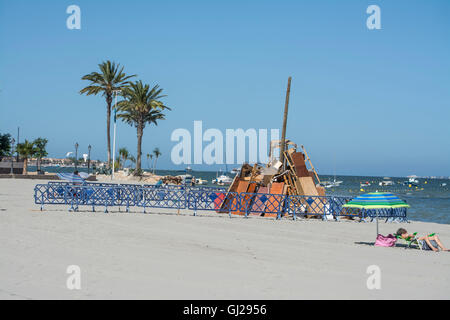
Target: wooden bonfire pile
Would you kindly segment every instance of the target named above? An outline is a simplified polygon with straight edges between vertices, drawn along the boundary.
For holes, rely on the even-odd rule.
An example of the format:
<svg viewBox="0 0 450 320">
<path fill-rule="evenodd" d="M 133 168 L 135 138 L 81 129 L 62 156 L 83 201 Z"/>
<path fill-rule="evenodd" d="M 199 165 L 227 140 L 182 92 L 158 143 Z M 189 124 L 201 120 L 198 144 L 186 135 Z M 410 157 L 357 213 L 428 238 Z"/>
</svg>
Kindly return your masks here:
<svg viewBox="0 0 450 320">
<path fill-rule="evenodd" d="M 318 196 L 325 196 L 325 189 L 320 186 L 320 179 L 304 147 L 301 145 L 301 151 L 297 150 L 297 145 L 286 139 L 286 129 L 291 80 L 289 77 L 283 121 L 282 137 L 281 141 L 272 141 L 270 148 L 270 162 L 265 166 L 257 164 L 252 165 L 244 164 L 230 186 L 227 195 L 221 204 L 219 212 L 228 212 L 231 207 L 231 213 L 241 215 L 247 214 L 274 217 L 286 207 L 284 202 L 287 198 L 282 195 L 299 196 L 303 197 L 291 197 L 297 208 L 304 208 L 305 217 L 316 217 L 324 211 L 324 205 Z M 274 158 L 274 150 L 280 148 L 280 155 L 279 159 Z M 245 194 L 237 199 L 232 195 L 236 193 Z M 282 212 L 286 217 L 288 212 Z M 242 201 L 238 206 L 237 201 Z"/>
<path fill-rule="evenodd" d="M 284 164 L 277 160 L 271 162 L 265 166 L 257 164 L 252 165 L 246 164 L 243 165 L 240 172 L 235 177 L 221 206 L 221 212 L 228 212 L 229 207 L 238 209 L 232 210 L 232 214 L 243 215 L 247 213 L 250 215 L 259 215 L 269 217 L 276 217 L 278 213 L 284 206 L 285 197 L 281 197 L 282 195 L 305 196 L 325 196 L 325 189 L 320 186 L 320 179 L 303 146 L 302 147 L 303 152 L 298 151 L 296 146 L 293 144 L 284 153 Z M 293 197 L 293 199 L 304 206 L 306 217 L 314 217 L 323 212 L 323 205 L 318 198 L 312 197 L 312 201 L 307 202 L 307 197 Z M 239 199 L 241 202 L 239 206 L 235 205 L 238 200 L 232 195 L 238 193 L 245 195 Z M 261 197 L 264 193 L 268 197 Z M 265 199 L 264 203 L 259 199 Z"/>
</svg>

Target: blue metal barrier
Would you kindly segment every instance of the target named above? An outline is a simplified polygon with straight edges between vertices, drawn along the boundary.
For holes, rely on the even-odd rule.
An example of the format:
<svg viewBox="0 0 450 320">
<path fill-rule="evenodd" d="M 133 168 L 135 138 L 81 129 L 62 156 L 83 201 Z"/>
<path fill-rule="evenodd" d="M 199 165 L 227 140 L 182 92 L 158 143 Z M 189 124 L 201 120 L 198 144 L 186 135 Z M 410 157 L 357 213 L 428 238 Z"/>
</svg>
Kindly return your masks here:
<svg viewBox="0 0 450 320">
<path fill-rule="evenodd" d="M 272 194 L 252 193 L 240 193 L 240 202 L 239 213 L 245 215 L 246 218 L 250 215 L 259 215 L 269 217 L 275 217 L 278 219 L 286 213 L 286 206 L 288 199 L 287 195 Z"/>
<path fill-rule="evenodd" d="M 144 208 L 144 214 L 146 208 L 156 208 L 179 209 L 185 209 L 187 205 L 186 204 L 186 190 L 178 189 L 153 187 L 147 186 L 148 187 L 137 188 L 137 199 L 136 206 Z"/>
<path fill-rule="evenodd" d="M 362 220 L 368 218 L 373 219 L 378 216 L 380 218 L 406 220 L 406 209 L 364 210 L 342 207 L 352 198 L 339 196 L 305 196 L 252 193 L 244 193 L 228 192 L 221 188 L 201 187 L 143 185 L 127 184 L 120 185 L 114 184 L 100 184 L 92 183 L 81 185 L 77 185 L 62 182 L 36 185 L 34 198 L 36 204 L 40 204 L 42 211 L 45 204 L 60 205 L 69 205 L 69 211 L 77 211 L 80 206 L 91 206 L 93 211 L 101 205 L 107 213 L 109 207 L 126 207 L 127 212 L 132 207 L 142 207 L 145 213 L 147 208 L 184 209 L 194 210 L 194 216 L 199 211 L 214 211 L 218 213 L 227 213 L 231 218 L 232 214 L 246 216 L 255 215 L 279 218 L 291 215 L 294 220 L 300 216 L 310 217 L 315 216 L 324 219 L 338 219 L 342 217 L 358 217 Z"/>
<path fill-rule="evenodd" d="M 218 213 L 228 213 L 231 218 L 231 213 L 238 210 L 239 199 L 239 194 L 235 192 L 229 192 L 217 190 L 192 190 L 187 195 L 187 208 L 194 211 L 194 215 L 196 215 L 198 211 L 215 211 Z"/>
<path fill-rule="evenodd" d="M 303 195 L 299 196 L 295 195 L 291 195 L 288 202 L 287 209 L 290 214 L 292 214 L 294 219 L 298 216 L 305 216 L 309 217 L 313 216 L 322 217 L 323 220 L 327 220 L 331 217 L 337 219 L 341 216 L 352 216 L 350 217 L 360 216 L 359 210 L 343 208 L 343 205 L 353 198 L 349 197 L 325 196 L 307 196 Z"/>
</svg>

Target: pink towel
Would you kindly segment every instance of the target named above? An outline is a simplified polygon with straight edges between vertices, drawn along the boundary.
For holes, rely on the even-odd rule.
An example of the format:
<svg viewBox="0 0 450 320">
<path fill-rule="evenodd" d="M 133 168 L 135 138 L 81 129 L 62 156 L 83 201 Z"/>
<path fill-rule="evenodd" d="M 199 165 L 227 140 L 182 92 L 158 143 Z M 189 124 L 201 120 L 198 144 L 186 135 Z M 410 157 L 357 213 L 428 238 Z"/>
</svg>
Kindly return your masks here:
<svg viewBox="0 0 450 320">
<path fill-rule="evenodd" d="M 397 240 L 396 237 L 391 234 L 384 236 L 380 234 L 377 237 L 375 244 L 375 246 L 386 247 L 391 247 L 395 246 Z"/>
</svg>

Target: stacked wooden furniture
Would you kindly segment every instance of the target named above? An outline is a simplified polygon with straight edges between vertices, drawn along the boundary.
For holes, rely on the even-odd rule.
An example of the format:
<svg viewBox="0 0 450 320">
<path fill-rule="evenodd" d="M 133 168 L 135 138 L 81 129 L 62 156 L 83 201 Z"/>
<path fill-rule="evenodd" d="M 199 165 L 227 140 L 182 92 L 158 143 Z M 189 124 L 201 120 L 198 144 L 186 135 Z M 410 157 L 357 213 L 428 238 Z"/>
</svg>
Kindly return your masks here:
<svg viewBox="0 0 450 320">
<path fill-rule="evenodd" d="M 318 176 L 314 168 L 312 172 L 307 169 L 304 153 L 288 150 L 285 154 L 285 158 L 287 161 L 290 171 L 286 176 L 286 179 L 289 183 L 289 194 L 292 195 L 320 196 L 325 194 L 324 188 L 316 186 L 314 178 Z M 307 208 L 307 212 L 315 215 L 307 215 L 307 217 L 316 217 L 317 214 L 323 213 L 323 202 L 318 198 L 313 197 L 313 203 L 309 203 L 303 198 L 299 201 Z"/>
<path fill-rule="evenodd" d="M 283 198 L 282 195 L 300 195 L 312 196 L 311 201 L 305 197 L 299 197 L 299 201 L 306 210 L 307 217 L 315 217 L 322 215 L 324 208 L 324 202 L 316 196 L 325 196 L 325 189 L 319 186 L 320 180 L 316 171 L 303 146 L 302 147 L 303 152 L 298 152 L 295 148 L 291 148 L 285 151 L 284 155 L 285 163 L 280 166 L 278 170 L 273 168 L 269 164 L 266 168 L 270 169 L 270 176 L 264 175 L 267 170 L 263 170 L 262 167 L 256 164 L 252 166 L 248 164 L 244 164 L 241 169 L 240 173 L 236 175 L 228 190 L 228 192 L 218 211 L 224 213 L 228 213 L 230 206 L 232 209 L 230 213 L 240 215 L 261 215 L 267 217 L 277 217 L 280 208 L 284 208 Z M 260 197 L 254 197 L 253 194 L 267 194 L 268 196 L 263 203 Z M 233 193 L 241 194 L 241 197 L 235 197 Z M 311 169 L 308 169 L 307 162 L 308 162 Z M 277 173 L 272 175 L 273 171 Z"/>
</svg>

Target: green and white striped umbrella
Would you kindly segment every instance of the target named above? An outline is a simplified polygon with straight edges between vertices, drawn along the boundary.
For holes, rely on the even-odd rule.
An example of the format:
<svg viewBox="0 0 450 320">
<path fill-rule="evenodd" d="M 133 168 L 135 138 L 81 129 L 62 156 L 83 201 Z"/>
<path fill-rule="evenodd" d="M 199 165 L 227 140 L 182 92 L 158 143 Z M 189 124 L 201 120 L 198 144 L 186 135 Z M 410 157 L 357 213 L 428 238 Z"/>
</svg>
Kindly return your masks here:
<svg viewBox="0 0 450 320">
<path fill-rule="evenodd" d="M 376 192 L 374 193 L 369 193 L 361 195 L 355 198 L 343 206 L 344 207 L 365 209 L 370 210 L 370 209 L 401 208 L 409 208 L 410 206 L 398 197 L 391 193 Z"/>
<path fill-rule="evenodd" d="M 379 232 L 378 223 L 378 210 L 383 209 L 409 208 L 410 206 L 398 197 L 391 193 L 376 192 L 374 193 L 369 193 L 361 195 L 353 199 L 343 206 L 349 208 L 357 208 L 365 210 L 375 210 L 377 214 L 376 220 L 377 226 L 376 231 L 378 236 Z"/>
</svg>

